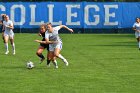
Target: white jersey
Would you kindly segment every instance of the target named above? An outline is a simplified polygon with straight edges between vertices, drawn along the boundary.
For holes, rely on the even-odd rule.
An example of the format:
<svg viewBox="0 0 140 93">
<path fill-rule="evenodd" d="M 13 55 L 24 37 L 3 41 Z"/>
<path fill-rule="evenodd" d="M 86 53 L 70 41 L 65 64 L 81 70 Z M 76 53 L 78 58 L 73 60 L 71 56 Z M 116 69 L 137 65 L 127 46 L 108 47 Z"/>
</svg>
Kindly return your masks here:
<svg viewBox="0 0 140 93">
<path fill-rule="evenodd" d="M 57 41 L 61 43 L 62 43 L 62 41 L 60 37 L 59 36 L 58 31 L 60 30 L 60 26 L 55 26 L 57 27 L 53 27 L 53 29 L 52 33 L 51 33 L 47 31 L 46 30 L 45 37 L 46 38 L 50 40 L 48 41 Z"/>
<path fill-rule="evenodd" d="M 53 29 L 52 33 L 51 33 L 47 31 L 46 30 L 45 37 L 47 39 L 49 39 L 49 41 L 58 41 L 58 43 L 54 44 L 49 44 L 49 51 L 54 51 L 56 49 L 54 48 L 59 48 L 61 51 L 62 47 L 62 41 L 59 36 L 58 31 L 60 30 L 60 26 L 55 26 L 57 27 L 53 27 Z"/>
<path fill-rule="evenodd" d="M 8 33 L 13 33 L 13 29 L 6 27 L 7 26 L 13 26 L 13 22 L 10 20 L 6 21 L 4 21 L 3 24 L 5 28 L 5 32 Z"/>
<path fill-rule="evenodd" d="M 133 26 L 135 28 L 137 29 L 135 30 L 140 30 L 140 23 L 135 22 Z"/>
<path fill-rule="evenodd" d="M 133 26 L 135 28 L 137 28 L 135 29 L 140 31 L 140 23 L 135 22 Z M 140 32 L 135 31 L 135 36 L 137 39 L 140 35 Z"/>
</svg>

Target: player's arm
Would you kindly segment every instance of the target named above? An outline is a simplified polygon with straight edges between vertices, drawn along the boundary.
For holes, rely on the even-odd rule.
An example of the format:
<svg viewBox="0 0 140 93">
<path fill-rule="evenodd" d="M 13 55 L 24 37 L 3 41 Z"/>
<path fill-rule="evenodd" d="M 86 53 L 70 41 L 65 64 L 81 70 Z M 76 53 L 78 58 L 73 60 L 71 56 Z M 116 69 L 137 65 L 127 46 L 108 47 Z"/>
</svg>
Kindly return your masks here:
<svg viewBox="0 0 140 93">
<path fill-rule="evenodd" d="M 133 25 L 132 30 L 136 31 L 136 29 L 135 25 Z"/>
<path fill-rule="evenodd" d="M 60 29 L 63 28 L 64 28 L 70 31 L 71 32 L 75 32 L 73 30 L 64 25 L 60 25 Z"/>
<path fill-rule="evenodd" d="M 5 25 L 1 26 L 3 27 L 2 30 L 3 31 L 5 31 Z"/>
<path fill-rule="evenodd" d="M 3 24 L 1 19 L 0 24 L 1 26 Z"/>
<path fill-rule="evenodd" d="M 45 33 L 45 41 L 37 40 L 34 41 L 42 44 L 53 44 L 58 42 L 56 41 L 50 41 L 49 38 L 49 34 Z"/>
<path fill-rule="evenodd" d="M 47 38 L 46 37 L 45 41 L 41 41 L 41 43 L 46 44 L 53 44 L 58 42 L 56 41 L 51 41 Z"/>
<path fill-rule="evenodd" d="M 132 29 L 137 32 L 140 32 L 140 31 L 135 28 L 137 27 L 133 27 Z"/>
<path fill-rule="evenodd" d="M 37 42 L 43 44 L 53 44 L 57 42 L 55 41 L 50 41 L 49 38 L 49 34 L 45 33 L 45 41 L 38 40 L 34 40 Z"/>
<path fill-rule="evenodd" d="M 12 29 L 14 29 L 14 28 L 12 24 L 8 26 L 5 27 Z"/>
<path fill-rule="evenodd" d="M 40 31 L 38 32 L 38 36 L 40 36 L 41 38 L 42 35 Z"/>
<path fill-rule="evenodd" d="M 34 41 L 42 44 L 54 44 L 59 42 L 55 41 L 50 41 L 47 39 L 44 40 L 46 41 L 36 40 Z"/>
<path fill-rule="evenodd" d="M 9 25 L 5 25 L 5 27 L 12 29 L 14 29 L 14 28 L 12 21 Z"/>
</svg>

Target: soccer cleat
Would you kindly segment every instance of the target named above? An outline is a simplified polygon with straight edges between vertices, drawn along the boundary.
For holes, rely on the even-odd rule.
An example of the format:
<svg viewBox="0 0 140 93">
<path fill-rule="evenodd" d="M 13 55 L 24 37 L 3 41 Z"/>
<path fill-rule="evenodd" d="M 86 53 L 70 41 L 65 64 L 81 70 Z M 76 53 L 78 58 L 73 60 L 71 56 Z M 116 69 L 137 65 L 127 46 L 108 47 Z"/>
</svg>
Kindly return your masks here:
<svg viewBox="0 0 140 93">
<path fill-rule="evenodd" d="M 13 55 L 17 54 L 15 52 L 15 51 L 13 51 Z"/>
<path fill-rule="evenodd" d="M 56 69 L 58 69 L 58 66 L 55 66 Z"/>
<path fill-rule="evenodd" d="M 5 54 L 7 55 L 9 52 L 10 51 L 6 51 Z"/>
<path fill-rule="evenodd" d="M 69 64 L 68 62 L 65 58 L 63 61 L 67 67 Z"/>
<path fill-rule="evenodd" d="M 40 64 L 45 60 L 45 58 L 41 58 L 40 61 L 41 61 Z"/>
<path fill-rule="evenodd" d="M 48 64 L 47 66 L 49 69 L 50 65 L 50 64 Z"/>
</svg>

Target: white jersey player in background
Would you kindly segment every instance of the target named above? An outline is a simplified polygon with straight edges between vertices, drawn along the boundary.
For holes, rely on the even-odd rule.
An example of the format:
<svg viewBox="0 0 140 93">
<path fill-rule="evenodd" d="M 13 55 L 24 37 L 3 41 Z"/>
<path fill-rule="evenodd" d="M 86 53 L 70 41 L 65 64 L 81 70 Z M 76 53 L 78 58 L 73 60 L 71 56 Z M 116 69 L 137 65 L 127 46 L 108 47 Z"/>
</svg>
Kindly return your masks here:
<svg viewBox="0 0 140 93">
<path fill-rule="evenodd" d="M 14 38 L 14 34 L 13 30 L 14 28 L 13 23 L 10 19 L 9 21 L 9 17 L 7 14 L 5 17 L 5 21 L 3 21 L 3 26 L 4 34 L 5 46 L 6 50 L 5 54 L 8 54 L 9 53 L 8 46 L 8 42 L 9 38 L 12 46 L 13 51 L 13 55 L 15 55 L 15 47 Z"/>
<path fill-rule="evenodd" d="M 133 30 L 135 31 L 135 36 L 137 40 L 139 48 L 140 51 L 140 19 L 138 18 L 136 18 L 136 21 L 133 26 Z"/>
<path fill-rule="evenodd" d="M 58 67 L 56 59 L 57 57 L 63 60 L 66 65 L 67 66 L 68 66 L 68 62 L 67 61 L 60 53 L 60 52 L 62 48 L 62 41 L 59 36 L 58 31 L 62 28 L 64 28 L 70 31 L 71 32 L 73 32 L 73 30 L 64 25 L 56 26 L 57 27 L 52 27 L 52 24 L 51 23 L 47 23 L 46 27 L 47 25 L 47 30 L 45 34 L 45 40 L 47 41 L 34 40 L 37 42 L 45 44 L 49 44 L 49 52 L 50 60 L 51 58 L 53 63 L 55 66 L 55 68 L 59 68 Z"/>
</svg>

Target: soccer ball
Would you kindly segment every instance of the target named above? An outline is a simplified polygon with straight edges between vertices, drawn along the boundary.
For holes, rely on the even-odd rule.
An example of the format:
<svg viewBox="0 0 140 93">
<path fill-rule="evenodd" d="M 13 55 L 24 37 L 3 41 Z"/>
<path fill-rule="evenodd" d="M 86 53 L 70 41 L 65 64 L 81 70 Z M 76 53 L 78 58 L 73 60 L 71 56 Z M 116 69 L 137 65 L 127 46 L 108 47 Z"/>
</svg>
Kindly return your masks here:
<svg viewBox="0 0 140 93">
<path fill-rule="evenodd" d="M 34 67 L 34 63 L 30 61 L 28 62 L 27 62 L 26 66 L 28 69 L 32 69 Z"/>
</svg>

